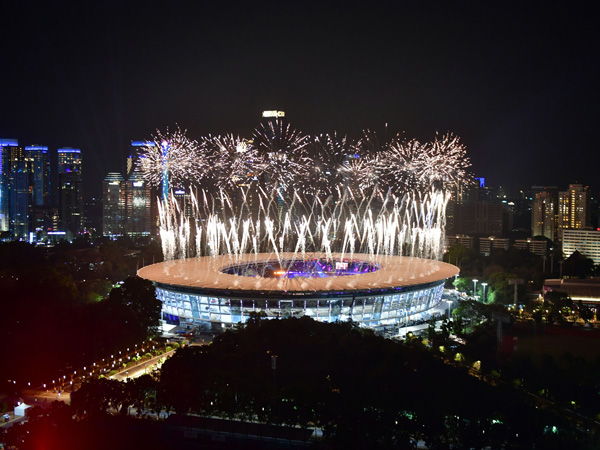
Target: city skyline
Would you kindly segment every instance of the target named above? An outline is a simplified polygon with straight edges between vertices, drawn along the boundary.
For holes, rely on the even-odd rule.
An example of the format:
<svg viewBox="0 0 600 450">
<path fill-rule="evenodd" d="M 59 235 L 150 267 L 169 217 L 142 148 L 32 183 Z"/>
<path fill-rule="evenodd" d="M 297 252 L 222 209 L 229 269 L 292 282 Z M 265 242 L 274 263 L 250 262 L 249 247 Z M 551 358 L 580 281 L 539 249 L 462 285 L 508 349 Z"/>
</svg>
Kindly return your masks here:
<svg viewBox="0 0 600 450">
<path fill-rule="evenodd" d="M 5 17 L 9 17 L 2 49 L 11 68 L 0 74 L 4 106 L 0 118 L 0 138 L 18 138 L 21 145 L 45 145 L 52 151 L 67 146 L 82 149 L 86 173 L 83 195 L 99 194 L 102 179 L 110 172 L 124 172 L 130 140 L 150 139 L 154 133 L 179 126 L 193 139 L 209 134 L 231 133 L 249 136 L 265 109 L 284 109 L 293 127 L 306 134 L 339 132 L 357 138 L 362 129 L 406 133 L 406 137 L 429 141 L 437 132 L 455 132 L 465 144 L 476 176 L 485 177 L 489 185 L 556 185 L 561 189 L 574 182 L 590 185 L 594 194 L 599 188 L 595 186 L 594 123 L 598 93 L 594 78 L 600 63 L 591 51 L 598 43 L 593 28 L 596 15 L 592 11 L 550 3 L 539 9 L 531 5 L 434 4 L 426 6 L 369 6 L 304 5 L 300 9 L 287 4 L 266 10 L 246 5 L 229 10 L 217 5 L 167 7 L 148 1 L 142 6 L 104 2 L 85 15 L 66 1 L 52 6 L 36 1 L 2 6 Z"/>
</svg>

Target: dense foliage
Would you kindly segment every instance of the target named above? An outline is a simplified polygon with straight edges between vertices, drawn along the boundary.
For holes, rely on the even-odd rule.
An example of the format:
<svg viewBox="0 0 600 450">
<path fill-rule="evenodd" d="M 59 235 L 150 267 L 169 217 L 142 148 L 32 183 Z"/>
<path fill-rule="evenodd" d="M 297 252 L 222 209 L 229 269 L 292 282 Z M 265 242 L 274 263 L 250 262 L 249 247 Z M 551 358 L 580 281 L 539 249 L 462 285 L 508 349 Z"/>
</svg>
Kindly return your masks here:
<svg viewBox="0 0 600 450">
<path fill-rule="evenodd" d="M 91 271 L 73 255 L 73 248 L 55 249 L 50 253 L 44 249 L 20 242 L 0 244 L 0 325 L 5 341 L 3 348 L 3 360 L 5 364 L 0 365 L 0 380 L 15 379 L 20 383 L 46 381 L 64 371 L 67 366 L 85 365 L 109 355 L 112 350 L 137 343 L 156 331 L 160 314 L 161 302 L 156 299 L 152 283 L 134 277 L 126 278 L 120 288 L 114 288 L 105 299 L 89 283 L 96 283 L 99 291 L 105 293 L 114 286 L 99 275 L 104 269 L 103 263 L 119 257 L 105 256 L 101 247 L 97 272 Z M 81 272 L 85 269 L 88 278 L 82 278 Z M 89 300 L 99 296 L 101 301 Z"/>
<path fill-rule="evenodd" d="M 155 378 L 148 376 L 126 383 L 99 379 L 84 384 L 72 397 L 71 417 L 63 427 L 78 430 L 106 422 L 106 412 L 125 414 L 133 406 L 140 413 L 164 410 L 185 414 L 196 414 L 322 429 L 324 438 L 320 443 L 334 448 L 414 448 L 419 440 L 431 448 L 598 448 L 593 434 L 580 432 L 569 418 L 538 397 L 529 395 L 508 383 L 499 383 L 488 377 L 475 376 L 466 367 L 436 356 L 417 339 L 402 343 L 384 339 L 351 323 L 325 324 L 306 318 L 297 319 L 267 320 L 255 315 L 243 329 L 226 332 L 208 346 L 194 346 L 181 349 L 163 365 L 160 375 Z M 31 434 L 24 438 L 32 441 L 48 430 L 35 425 L 35 420 L 27 427 Z M 139 430 L 132 424 L 123 439 L 131 439 Z M 155 434 L 163 425 L 157 424 L 151 433 Z M 158 446 L 159 439 L 150 448 L 167 448 Z M 99 433 L 95 427 L 90 433 Z"/>
</svg>

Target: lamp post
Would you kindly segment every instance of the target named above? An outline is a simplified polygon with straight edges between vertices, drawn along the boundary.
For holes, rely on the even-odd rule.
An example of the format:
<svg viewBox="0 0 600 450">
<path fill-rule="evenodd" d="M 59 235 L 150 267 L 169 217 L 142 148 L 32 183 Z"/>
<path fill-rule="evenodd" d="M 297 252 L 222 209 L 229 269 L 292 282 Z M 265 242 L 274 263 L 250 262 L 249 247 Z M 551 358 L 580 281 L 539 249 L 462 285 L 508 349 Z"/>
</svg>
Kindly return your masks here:
<svg viewBox="0 0 600 450">
<path fill-rule="evenodd" d="M 476 292 L 476 285 L 478 281 L 477 279 L 473 279 L 473 281 L 472 279 L 474 287 L 473 290 L 473 295 L 475 298 Z"/>
<path fill-rule="evenodd" d="M 451 306 L 453 303 L 453 301 L 449 300 L 445 300 L 446 303 L 447 301 L 448 307 L 448 318 L 450 321 L 451 317 Z"/>
<path fill-rule="evenodd" d="M 483 282 L 481 284 L 483 287 L 483 303 L 487 303 L 486 289 L 488 284 L 489 283 Z"/>
</svg>

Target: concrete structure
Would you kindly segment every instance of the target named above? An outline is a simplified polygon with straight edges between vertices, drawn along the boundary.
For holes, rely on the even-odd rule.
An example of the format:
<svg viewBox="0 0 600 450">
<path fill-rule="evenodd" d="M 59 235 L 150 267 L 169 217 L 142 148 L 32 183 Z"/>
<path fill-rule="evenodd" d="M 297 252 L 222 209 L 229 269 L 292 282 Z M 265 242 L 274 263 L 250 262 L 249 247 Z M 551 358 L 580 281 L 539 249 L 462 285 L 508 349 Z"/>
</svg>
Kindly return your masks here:
<svg viewBox="0 0 600 450">
<path fill-rule="evenodd" d="M 558 203 L 557 225 L 560 232 L 567 229 L 573 230 L 586 228 L 590 226 L 590 198 L 589 188 L 580 184 L 570 184 L 568 190 L 563 192 L 559 192 Z M 558 238 L 562 240 L 562 233 Z"/>
<path fill-rule="evenodd" d="M 510 245 L 510 240 L 507 238 L 499 238 L 493 236 L 485 237 L 479 238 L 479 252 L 489 257 L 493 249 L 499 249 L 508 250 Z"/>
<path fill-rule="evenodd" d="M 550 291 L 554 291 L 566 293 L 573 301 L 577 302 L 580 300 L 584 303 L 600 303 L 600 278 L 578 279 L 580 278 L 568 278 L 566 279 L 548 279 L 544 281 L 543 290 L 544 294 Z"/>
<path fill-rule="evenodd" d="M 118 173 L 109 173 L 103 183 L 103 235 L 112 236 L 128 235 L 133 237 L 151 235 L 153 230 L 153 213 L 157 208 L 154 199 L 159 193 L 153 193 L 151 186 L 144 178 L 140 166 L 143 156 L 143 149 L 148 146 L 156 146 L 152 141 L 131 141 L 131 151 L 127 160 L 126 177 Z"/>
<path fill-rule="evenodd" d="M 557 198 L 558 192 L 556 187 L 544 187 L 534 186 L 532 189 L 533 193 L 532 218 L 532 236 L 543 236 L 554 242 L 557 242 Z"/>
<path fill-rule="evenodd" d="M 283 253 L 278 261 L 274 254 L 249 254 L 235 262 L 230 255 L 169 261 L 144 267 L 138 271 L 138 276 L 152 281 L 157 289 L 157 296 L 163 303 L 163 316 L 167 321 L 184 323 L 214 330 L 230 327 L 247 320 L 251 312 L 264 312 L 268 318 L 306 316 L 325 322 L 352 320 L 366 327 L 393 325 L 438 306 L 441 300 L 445 280 L 458 274 L 459 268 L 439 261 L 399 256 L 379 257 L 372 259 L 370 255 L 354 254 L 350 260 L 347 255 L 333 254 L 333 260 L 326 261 L 321 253 L 308 253 L 303 260 L 297 261 L 298 255 Z"/>
<path fill-rule="evenodd" d="M 59 148 L 57 152 L 58 158 L 58 199 L 59 231 L 64 231 L 71 236 L 75 236 L 82 230 L 83 220 L 82 168 L 81 150 L 72 148 Z"/>
<path fill-rule="evenodd" d="M 124 235 L 125 230 L 125 214 L 126 192 L 125 182 L 121 174 L 112 172 L 107 175 L 103 181 L 103 216 L 102 235 L 111 237 Z"/>
<path fill-rule="evenodd" d="M 454 233 L 468 235 L 501 235 L 503 231 L 503 208 L 501 203 L 496 204 L 485 202 L 471 202 L 473 203 L 458 204 L 454 206 Z"/>
<path fill-rule="evenodd" d="M 475 244 L 475 238 L 471 236 L 466 236 L 460 235 L 452 236 L 446 235 L 445 242 L 446 248 L 456 245 L 461 245 L 467 248 L 474 248 Z"/>
<path fill-rule="evenodd" d="M 548 245 L 547 241 L 543 240 L 529 239 L 516 239 L 514 242 L 514 247 L 519 249 L 526 250 L 536 255 L 543 257 L 547 254 L 548 249 Z"/>
<path fill-rule="evenodd" d="M 574 230 L 566 229 L 562 231 L 563 238 L 562 241 L 562 247 L 565 258 L 567 258 L 576 250 L 586 257 L 592 259 L 595 265 L 600 264 L 600 231 L 596 230 Z"/>
</svg>

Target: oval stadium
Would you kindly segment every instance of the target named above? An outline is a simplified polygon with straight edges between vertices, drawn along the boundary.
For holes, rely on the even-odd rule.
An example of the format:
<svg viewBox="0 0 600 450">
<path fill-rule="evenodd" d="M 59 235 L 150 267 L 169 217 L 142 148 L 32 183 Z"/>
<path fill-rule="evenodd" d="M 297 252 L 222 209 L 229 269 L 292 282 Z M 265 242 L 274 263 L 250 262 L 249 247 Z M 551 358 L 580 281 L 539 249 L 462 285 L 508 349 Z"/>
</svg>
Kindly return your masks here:
<svg viewBox="0 0 600 450">
<path fill-rule="evenodd" d="M 373 328 L 401 323 L 407 319 L 436 307 L 441 301 L 445 280 L 458 274 L 459 268 L 444 262 L 413 257 L 360 254 L 334 254 L 308 253 L 303 255 L 287 253 L 272 254 L 248 254 L 235 259 L 230 255 L 212 256 L 168 261 L 143 267 L 138 272 L 139 277 L 152 281 L 156 288 L 157 296 L 163 303 L 163 319 L 170 323 L 183 323 L 211 331 L 220 331 L 246 321 L 252 312 L 263 312 L 269 318 L 308 316 L 319 321 L 330 322 L 351 320 L 362 326 Z"/>
</svg>

